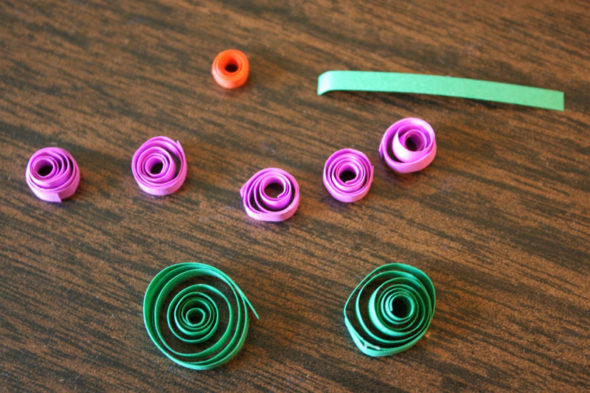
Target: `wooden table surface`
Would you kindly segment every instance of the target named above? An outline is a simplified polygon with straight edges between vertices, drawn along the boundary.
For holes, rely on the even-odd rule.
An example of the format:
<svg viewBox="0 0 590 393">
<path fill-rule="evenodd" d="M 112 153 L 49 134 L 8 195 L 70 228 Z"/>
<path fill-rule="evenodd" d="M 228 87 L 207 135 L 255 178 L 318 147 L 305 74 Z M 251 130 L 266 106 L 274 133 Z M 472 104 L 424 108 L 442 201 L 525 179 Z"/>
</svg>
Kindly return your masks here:
<svg viewBox="0 0 590 393">
<path fill-rule="evenodd" d="M 181 1 L 3 1 L 0 7 L 0 127 L 1 154 L 0 392 L 230 391 L 431 392 L 581 392 L 590 388 L 590 111 L 590 11 L 585 1 L 459 1 L 365 2 Z M 238 283 L 262 317 L 253 321 L 243 350 L 230 363 L 213 371 L 199 372 L 179 367 L 161 354 L 151 342 L 143 325 L 142 303 L 147 284 L 162 268 L 182 261 L 201 261 L 222 269 Z M 375 267 L 399 261 L 425 270 L 437 287 L 436 313 L 427 335 L 412 349 L 388 358 L 368 358 L 355 347 L 343 323 L 342 306 L 355 285 Z M 530 85 L 565 91 L 565 112 L 430 96 L 341 92 L 316 96 L 317 75 L 329 69 L 381 70 L 449 75 Z M 190 167 L 185 185 L 172 196 L 157 199 L 139 191 L 129 167 L 134 152 L 149 136 L 166 135 L 182 142 Z M 254 222 L 243 213 L 239 187 L 258 169 L 276 166 L 291 172 L 302 187 L 301 205 L 294 218 L 279 224 Z M 433 165 L 418 174 L 397 176 L 380 159 L 377 150 L 382 134 L 393 121 L 412 115 L 426 119 L 435 128 L 439 150 Z M 60 146 L 72 153 L 81 167 L 82 179 L 75 197 L 61 204 L 44 203 L 32 195 L 23 177 L 30 154 L 44 146 Z M 329 197 L 321 181 L 323 163 L 333 151 L 349 146 L 365 152 L 375 166 L 374 185 L 365 200 L 347 206 Z M 211 61 L 220 50 L 236 47 L 248 54 L 252 71 L 247 85 L 233 92 L 218 88 L 210 74 Z"/>
</svg>

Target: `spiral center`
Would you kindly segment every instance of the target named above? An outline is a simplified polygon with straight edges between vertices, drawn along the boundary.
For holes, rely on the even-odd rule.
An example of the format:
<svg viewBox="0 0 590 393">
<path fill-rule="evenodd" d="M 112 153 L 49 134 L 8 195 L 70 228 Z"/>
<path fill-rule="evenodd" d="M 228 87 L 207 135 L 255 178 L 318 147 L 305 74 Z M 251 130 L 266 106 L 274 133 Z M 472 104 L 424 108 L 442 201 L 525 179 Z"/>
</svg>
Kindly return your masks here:
<svg viewBox="0 0 590 393">
<path fill-rule="evenodd" d="M 407 149 L 411 151 L 418 151 L 423 149 L 424 147 L 424 141 L 422 137 L 418 134 L 412 134 L 406 139 L 405 144 Z"/>
<path fill-rule="evenodd" d="M 356 173 L 353 171 L 349 169 L 347 169 L 342 172 L 339 177 L 344 182 L 351 181 L 349 180 L 354 180 L 356 177 Z"/>
<path fill-rule="evenodd" d="M 150 173 L 154 175 L 160 174 L 163 168 L 163 163 L 161 162 L 155 162 L 150 168 Z"/>
<path fill-rule="evenodd" d="M 272 198 L 277 198 L 283 191 L 283 187 L 281 184 L 275 183 L 270 183 L 264 190 L 265 194 Z"/>
<path fill-rule="evenodd" d="M 230 60 L 224 67 L 227 72 L 232 73 L 237 71 L 238 70 L 238 66 L 236 62 L 232 60 Z"/>
<path fill-rule="evenodd" d="M 187 312 L 187 318 L 190 323 L 194 325 L 198 325 L 202 323 L 204 321 L 205 317 L 205 313 L 200 309 L 192 309 Z"/>
<path fill-rule="evenodd" d="M 391 306 L 392 310 L 391 310 L 394 315 L 399 318 L 404 318 L 408 316 L 410 308 L 407 299 L 406 299 L 402 297 L 396 297 L 393 301 Z"/>
<path fill-rule="evenodd" d="M 39 168 L 38 171 L 37 171 L 40 176 L 46 176 L 52 171 L 53 167 L 51 164 L 45 164 Z"/>
</svg>

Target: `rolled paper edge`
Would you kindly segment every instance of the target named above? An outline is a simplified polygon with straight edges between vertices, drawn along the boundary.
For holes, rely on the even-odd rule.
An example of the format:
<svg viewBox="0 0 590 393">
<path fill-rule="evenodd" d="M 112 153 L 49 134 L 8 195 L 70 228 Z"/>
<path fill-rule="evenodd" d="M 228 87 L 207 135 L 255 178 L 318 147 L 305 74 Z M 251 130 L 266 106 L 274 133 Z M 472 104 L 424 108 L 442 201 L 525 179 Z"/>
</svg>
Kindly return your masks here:
<svg viewBox="0 0 590 393">
<path fill-rule="evenodd" d="M 401 174 L 406 174 L 418 172 L 423 170 L 429 166 L 434 160 L 436 156 L 437 150 L 437 146 L 434 142 L 432 148 L 429 153 L 418 160 L 411 162 L 401 162 L 395 161 L 388 155 L 384 153 L 382 157 L 385 162 L 387 166 L 395 172 Z"/>
<path fill-rule="evenodd" d="M 243 201 L 242 202 L 244 209 L 247 215 L 251 218 L 258 221 L 267 222 L 281 222 L 285 221 L 289 219 L 297 212 L 300 202 L 300 196 L 298 192 L 292 196 L 294 197 L 288 207 L 280 211 L 266 212 L 259 212 L 255 211 L 247 205 L 246 201 L 244 197 L 242 197 Z"/>
</svg>

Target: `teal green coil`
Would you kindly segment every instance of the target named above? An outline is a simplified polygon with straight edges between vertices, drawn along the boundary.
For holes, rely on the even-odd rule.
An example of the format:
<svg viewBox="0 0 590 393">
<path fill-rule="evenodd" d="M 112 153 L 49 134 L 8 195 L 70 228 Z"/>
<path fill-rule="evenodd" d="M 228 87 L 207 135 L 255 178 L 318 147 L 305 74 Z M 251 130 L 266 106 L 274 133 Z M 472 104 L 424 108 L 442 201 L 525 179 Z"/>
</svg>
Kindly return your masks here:
<svg viewBox="0 0 590 393">
<path fill-rule="evenodd" d="M 158 273 L 149 284 L 145 294 L 143 307 L 144 321 L 149 336 L 158 349 L 171 360 L 184 367 L 196 370 L 209 370 L 220 366 L 231 360 L 241 349 L 245 341 L 249 327 L 248 308 L 259 318 L 253 307 L 242 291 L 232 279 L 220 270 L 210 265 L 194 262 L 186 262 L 169 266 Z M 231 289 L 231 296 L 227 296 L 217 287 L 208 282 L 199 283 L 199 279 L 210 277 Z M 220 321 L 220 305 L 227 307 L 227 321 Z M 169 332 L 166 339 L 160 321 L 163 316 Z M 176 288 L 177 293 L 168 299 Z M 175 345 L 166 340 L 176 340 Z M 178 349 L 179 343 L 183 350 Z"/>
<path fill-rule="evenodd" d="M 344 307 L 344 317 L 345 325 L 357 347 L 366 355 L 374 357 L 392 355 L 406 350 L 413 346 L 423 337 L 430 325 L 435 311 L 435 288 L 429 277 L 419 269 L 405 264 L 397 263 L 392 263 L 377 268 L 364 278 L 351 293 Z"/>
</svg>

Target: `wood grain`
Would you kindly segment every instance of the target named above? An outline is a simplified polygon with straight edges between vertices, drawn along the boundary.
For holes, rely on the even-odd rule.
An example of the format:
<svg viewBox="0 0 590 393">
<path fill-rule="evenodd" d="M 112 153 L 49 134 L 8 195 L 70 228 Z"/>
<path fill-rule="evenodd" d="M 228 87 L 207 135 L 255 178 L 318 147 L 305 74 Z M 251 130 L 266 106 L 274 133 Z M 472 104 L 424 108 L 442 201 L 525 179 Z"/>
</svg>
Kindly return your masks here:
<svg viewBox="0 0 590 393">
<path fill-rule="evenodd" d="M 4 0 L 0 5 L 0 127 L 1 155 L 0 392 L 228 391 L 417 392 L 580 392 L 590 390 L 590 133 L 590 11 L 585 1 L 414 1 L 410 2 L 270 1 L 28 1 Z M 142 299 L 149 280 L 162 268 L 181 261 L 202 261 L 223 269 L 240 285 L 262 317 L 252 324 L 244 350 L 225 367 L 202 373 L 180 368 L 161 355 L 148 338 L 142 322 Z M 341 309 L 352 288 L 375 267 L 395 261 L 411 264 L 427 272 L 437 289 L 437 310 L 427 336 L 411 350 L 393 357 L 374 359 L 361 355 L 344 329 Z M 558 112 L 448 98 L 373 93 L 335 93 L 320 97 L 315 94 L 317 75 L 328 69 L 386 70 L 450 75 L 531 85 L 565 91 L 566 111 Z M 182 141 L 189 164 L 188 180 L 179 192 L 167 198 L 153 198 L 140 192 L 131 175 L 130 162 L 134 150 L 149 136 L 166 135 Z M 255 170 L 276 165 L 294 174 L 302 188 L 302 203 L 295 217 L 282 224 L 256 223 L 243 214 L 238 188 Z M 383 132 L 392 122 L 408 115 L 428 120 L 437 132 L 439 151 L 433 165 L 417 175 L 395 176 L 378 157 L 377 148 Z M 27 160 L 35 150 L 52 144 L 70 150 L 82 169 L 82 183 L 74 198 L 58 206 L 34 198 L 23 179 Z M 322 164 L 333 151 L 346 146 L 366 152 L 376 168 L 372 192 L 361 202 L 346 206 L 331 199 L 321 183 Z M 226 92 L 216 86 L 208 70 L 217 52 L 232 47 L 244 50 L 251 61 L 251 78 L 242 89 Z"/>
</svg>

